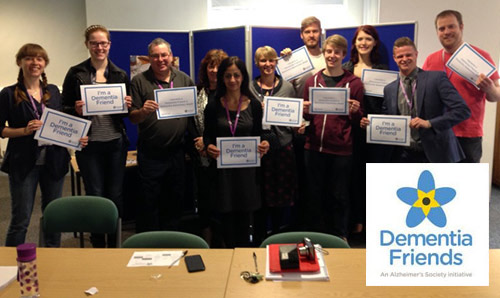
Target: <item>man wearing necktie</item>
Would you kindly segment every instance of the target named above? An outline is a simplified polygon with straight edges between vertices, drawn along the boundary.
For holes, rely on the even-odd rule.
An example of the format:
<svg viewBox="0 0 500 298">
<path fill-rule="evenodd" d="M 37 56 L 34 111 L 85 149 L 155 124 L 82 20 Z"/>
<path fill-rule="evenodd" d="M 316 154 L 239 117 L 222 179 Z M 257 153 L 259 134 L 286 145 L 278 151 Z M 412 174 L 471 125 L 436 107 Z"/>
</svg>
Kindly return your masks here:
<svg viewBox="0 0 500 298">
<path fill-rule="evenodd" d="M 424 71 L 416 66 L 418 52 L 412 40 L 407 37 L 401 37 L 395 41 L 393 49 L 393 58 L 398 66 L 400 78 L 384 87 L 384 99 L 382 110 L 384 114 L 395 115 L 407 115 L 412 117 L 409 126 L 411 130 L 410 147 L 388 146 L 390 162 L 432 162 L 436 163 L 453 162 L 459 162 L 464 158 L 464 154 L 453 132 L 452 127 L 470 117 L 470 111 L 462 98 L 443 72 L 431 71 Z M 360 123 L 363 128 L 370 123 L 364 117 Z"/>
</svg>

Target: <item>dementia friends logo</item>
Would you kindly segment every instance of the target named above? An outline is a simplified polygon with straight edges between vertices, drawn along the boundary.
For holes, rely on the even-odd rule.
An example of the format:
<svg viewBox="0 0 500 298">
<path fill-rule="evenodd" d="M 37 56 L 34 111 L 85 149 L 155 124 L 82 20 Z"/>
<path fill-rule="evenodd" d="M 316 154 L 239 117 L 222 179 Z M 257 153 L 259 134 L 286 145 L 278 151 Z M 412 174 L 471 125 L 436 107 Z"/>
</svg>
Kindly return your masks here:
<svg viewBox="0 0 500 298">
<path fill-rule="evenodd" d="M 435 186 L 434 179 L 430 171 L 425 170 L 420 175 L 417 188 L 405 187 L 398 189 L 397 195 L 401 201 L 411 206 L 406 219 L 406 223 L 408 227 L 412 228 L 417 226 L 427 217 L 432 223 L 438 227 L 444 227 L 446 224 L 446 216 L 441 206 L 446 204 L 452 200 L 456 195 L 456 191 L 452 188 L 444 187 L 436 189 Z"/>
<path fill-rule="evenodd" d="M 489 194 L 489 171 L 488 164 L 367 164 L 367 257 L 366 286 L 489 286 L 489 214 L 488 210 Z"/>
</svg>

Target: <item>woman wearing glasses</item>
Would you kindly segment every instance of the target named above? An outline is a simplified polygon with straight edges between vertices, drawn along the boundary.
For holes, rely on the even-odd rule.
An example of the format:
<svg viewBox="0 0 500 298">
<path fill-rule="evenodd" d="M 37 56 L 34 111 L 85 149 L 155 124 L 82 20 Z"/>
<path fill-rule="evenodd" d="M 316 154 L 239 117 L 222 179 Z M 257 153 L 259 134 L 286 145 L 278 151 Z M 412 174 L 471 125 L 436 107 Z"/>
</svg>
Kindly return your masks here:
<svg viewBox="0 0 500 298">
<path fill-rule="evenodd" d="M 42 127 L 41 117 L 45 108 L 61 110 L 61 97 L 58 89 L 55 85 L 49 84 L 44 70 L 49 62 L 48 54 L 39 44 L 26 44 L 21 47 L 16 55 L 16 62 L 19 67 L 19 73 L 16 84 L 4 88 L 0 94 L 0 137 L 9 139 L 7 150 L 0 170 L 9 174 L 9 186 L 12 206 L 11 211 L 11 219 L 5 244 L 7 246 L 16 246 L 25 242 L 26 233 L 29 225 L 37 188 L 40 184 L 42 206 L 42 210 L 54 199 L 61 197 L 65 175 L 68 170 L 69 154 L 65 148 L 54 145 L 41 145 L 34 138 L 34 133 Z M 45 246 L 56 247 L 60 245 L 60 234 L 47 233 L 44 238 Z M 85 146 L 88 137 L 80 139 L 81 146 Z"/>
<path fill-rule="evenodd" d="M 121 215 L 122 207 L 123 182 L 128 142 L 126 135 L 123 119 L 128 114 L 115 114 L 111 115 L 98 115 L 87 117 L 92 123 L 89 132 L 89 145 L 81 151 L 76 153 L 77 162 L 84 182 L 86 194 L 104 197 L 114 201 Z M 81 97 L 80 89 L 81 85 L 125 83 L 128 91 L 129 87 L 129 79 L 126 73 L 111 62 L 108 57 L 111 44 L 109 31 L 102 25 L 90 25 L 85 32 L 85 44 L 89 51 L 90 58 L 77 65 L 70 68 L 65 78 L 63 86 L 63 105 L 66 112 L 83 117 L 82 112 L 84 102 Z M 105 247 L 106 243 L 103 234 L 91 234 L 91 240 L 94 247 Z M 116 247 L 116 239 L 108 239 L 108 247 Z M 128 109 L 131 105 L 131 97 L 126 95 L 125 100 Z"/>
<path fill-rule="evenodd" d="M 209 102 L 205 110 L 205 121 L 204 142 L 207 148 L 207 154 L 214 160 L 220 158 L 221 151 L 216 145 L 216 137 L 232 137 L 261 136 L 262 128 L 262 109 L 261 104 L 251 93 L 249 89 L 249 76 L 243 61 L 237 57 L 233 56 L 223 60 L 219 66 L 217 77 L 217 84 L 215 100 Z M 260 191 L 257 167 L 245 168 L 219 169 L 215 170 L 217 185 L 214 206 L 221 219 L 223 237 L 226 247 L 249 246 L 249 230 L 253 222 L 253 213 L 261 207 Z M 258 151 L 262 157 L 270 149 L 268 140 L 262 140 L 258 146 Z M 215 161 L 213 165 L 215 169 Z"/>
</svg>

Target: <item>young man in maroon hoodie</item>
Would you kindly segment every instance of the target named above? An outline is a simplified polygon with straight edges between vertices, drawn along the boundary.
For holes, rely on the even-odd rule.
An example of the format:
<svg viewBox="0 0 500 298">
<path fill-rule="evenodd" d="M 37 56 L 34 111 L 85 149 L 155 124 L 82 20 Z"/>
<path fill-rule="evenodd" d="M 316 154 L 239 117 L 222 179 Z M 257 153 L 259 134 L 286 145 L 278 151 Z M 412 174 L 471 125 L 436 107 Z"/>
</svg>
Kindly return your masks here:
<svg viewBox="0 0 500 298">
<path fill-rule="evenodd" d="M 347 52 L 347 42 L 345 38 L 339 35 L 332 35 L 326 39 L 322 49 L 326 64 L 326 68 L 318 72 L 306 81 L 304 93 L 304 119 L 311 121 L 306 130 L 305 159 L 310 198 L 308 206 L 307 217 L 309 219 L 308 228 L 317 231 L 333 234 L 346 240 L 348 232 L 349 208 L 349 188 L 352 164 L 352 126 L 358 125 L 363 114 L 362 105 L 364 90 L 361 80 L 348 71 L 342 69 L 342 61 Z M 350 96 L 347 108 L 350 114 L 346 115 L 318 114 L 309 114 L 309 89 L 313 87 L 341 87 L 350 89 Z"/>
</svg>

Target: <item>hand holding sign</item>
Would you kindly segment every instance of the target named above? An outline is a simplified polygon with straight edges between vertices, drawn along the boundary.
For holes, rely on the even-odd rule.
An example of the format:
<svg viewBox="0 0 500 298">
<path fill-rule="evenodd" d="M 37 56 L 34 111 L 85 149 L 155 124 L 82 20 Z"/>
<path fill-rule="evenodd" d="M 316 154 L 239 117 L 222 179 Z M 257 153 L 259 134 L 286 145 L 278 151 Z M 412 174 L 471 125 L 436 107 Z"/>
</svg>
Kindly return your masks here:
<svg viewBox="0 0 500 298">
<path fill-rule="evenodd" d="M 82 145 L 89 141 L 85 139 L 92 121 L 69 115 L 46 107 L 41 117 L 42 125 L 33 137 L 41 142 L 48 143 L 81 151 Z"/>
</svg>

